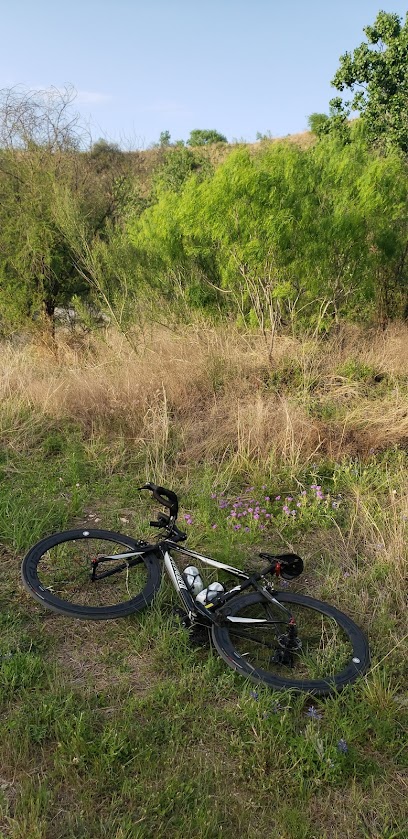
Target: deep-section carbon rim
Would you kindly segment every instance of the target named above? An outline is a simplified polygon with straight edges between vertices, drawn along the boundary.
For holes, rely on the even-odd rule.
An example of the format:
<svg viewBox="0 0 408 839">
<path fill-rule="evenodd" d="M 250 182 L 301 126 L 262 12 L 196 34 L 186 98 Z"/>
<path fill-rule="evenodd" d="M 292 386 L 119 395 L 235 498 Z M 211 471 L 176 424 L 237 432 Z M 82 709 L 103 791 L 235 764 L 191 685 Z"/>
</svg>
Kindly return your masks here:
<svg viewBox="0 0 408 839">
<path fill-rule="evenodd" d="M 137 540 L 116 532 L 83 528 L 76 530 L 61 532 L 45 538 L 32 547 L 24 559 L 21 570 L 23 583 L 30 594 L 44 606 L 56 612 L 73 617 L 87 619 L 107 619 L 125 616 L 142 609 L 151 602 L 159 588 L 161 580 L 161 566 L 158 552 L 151 551 L 136 558 L 138 563 L 105 577 L 91 581 L 92 561 L 101 556 L 109 556 L 142 550 Z M 97 567 L 97 575 L 127 564 L 123 557 L 100 563 Z"/>
<path fill-rule="evenodd" d="M 230 602 L 230 616 L 276 620 L 284 623 L 267 627 L 228 623 L 226 619 L 221 626 L 213 625 L 212 636 L 217 651 L 232 668 L 254 681 L 263 682 L 273 689 L 287 689 L 319 695 L 325 695 L 339 691 L 366 671 L 370 661 L 368 643 L 363 633 L 353 621 L 334 607 L 306 596 L 277 591 L 274 596 L 294 617 L 302 644 L 301 651 L 293 656 L 293 667 L 274 661 L 276 651 L 281 649 L 278 637 L 287 633 L 287 618 L 279 606 L 273 605 L 259 592 L 239 596 Z"/>
</svg>

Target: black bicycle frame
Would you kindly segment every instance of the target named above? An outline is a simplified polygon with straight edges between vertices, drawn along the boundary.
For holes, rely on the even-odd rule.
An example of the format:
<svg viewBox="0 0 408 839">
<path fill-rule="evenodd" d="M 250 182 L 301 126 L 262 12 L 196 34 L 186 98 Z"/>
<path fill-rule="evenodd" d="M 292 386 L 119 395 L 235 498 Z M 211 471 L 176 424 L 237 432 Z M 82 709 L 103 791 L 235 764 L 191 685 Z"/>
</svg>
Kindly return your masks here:
<svg viewBox="0 0 408 839">
<path fill-rule="evenodd" d="M 170 539 L 166 539 L 156 545 L 144 546 L 139 551 L 131 551 L 111 556 L 102 556 L 95 559 L 92 564 L 92 580 L 96 581 L 120 572 L 141 562 L 144 555 L 151 552 L 161 555 L 166 571 L 184 606 L 190 618 L 201 616 L 208 624 L 219 623 L 221 619 L 235 624 L 258 626 L 286 624 L 292 617 L 291 612 L 273 597 L 273 593 L 264 586 L 259 585 L 259 580 L 263 579 L 262 572 L 250 575 L 239 569 L 213 559 L 190 549 Z M 227 592 L 220 593 L 212 602 L 206 605 L 198 603 L 192 595 L 176 563 L 171 555 L 170 551 L 176 551 L 183 554 L 208 566 L 220 569 L 244 581 Z M 263 596 L 282 611 L 285 615 L 285 621 L 251 618 L 240 618 L 222 614 L 222 609 L 237 595 L 251 587 L 262 592 Z M 97 574 L 97 568 L 100 563 L 113 561 L 124 559 L 123 563 L 101 573 Z M 238 629 L 234 628 L 235 633 L 239 634 Z"/>
<path fill-rule="evenodd" d="M 262 579 L 262 574 L 250 575 L 241 570 L 196 552 L 169 540 L 165 540 L 158 546 L 163 557 L 165 568 L 190 617 L 199 615 L 204 617 L 208 623 L 219 623 L 220 617 L 232 623 L 258 625 L 273 625 L 287 623 L 292 617 L 291 613 L 263 586 L 258 585 L 258 580 Z M 170 554 L 170 550 L 179 552 L 206 565 L 220 569 L 240 579 L 244 580 L 243 584 L 236 586 L 227 592 L 220 593 L 211 603 L 204 605 L 197 602 L 193 597 L 174 560 Z M 221 614 L 223 608 L 232 599 L 250 587 L 262 592 L 265 598 L 285 613 L 286 621 L 249 618 L 239 618 Z"/>
</svg>

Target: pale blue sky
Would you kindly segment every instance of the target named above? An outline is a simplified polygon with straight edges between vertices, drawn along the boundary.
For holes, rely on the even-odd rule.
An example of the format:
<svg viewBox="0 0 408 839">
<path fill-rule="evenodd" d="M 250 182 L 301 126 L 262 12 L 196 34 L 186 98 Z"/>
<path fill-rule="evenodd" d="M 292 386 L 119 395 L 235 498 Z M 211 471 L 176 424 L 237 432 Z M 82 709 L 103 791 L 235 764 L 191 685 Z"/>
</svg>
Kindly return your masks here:
<svg viewBox="0 0 408 839">
<path fill-rule="evenodd" d="M 33 90 L 73 85 L 77 92 L 75 107 L 89 124 L 94 141 L 101 136 L 133 148 L 147 147 L 158 139 L 161 131 L 169 130 L 173 140 L 186 139 L 193 128 L 214 128 L 226 135 L 229 141 L 240 138 L 252 143 L 258 131 L 278 136 L 305 131 L 309 114 L 328 110 L 328 102 L 336 93 L 329 83 L 338 67 L 340 54 L 352 50 L 364 39 L 363 26 L 372 23 L 381 8 L 405 18 L 408 0 L 389 0 L 391 6 L 379 0 L 307 0 L 152 0 L 72 0 L 66 3 L 48 0 L 2 0 L 1 11 L 0 88 L 22 85 Z"/>
</svg>

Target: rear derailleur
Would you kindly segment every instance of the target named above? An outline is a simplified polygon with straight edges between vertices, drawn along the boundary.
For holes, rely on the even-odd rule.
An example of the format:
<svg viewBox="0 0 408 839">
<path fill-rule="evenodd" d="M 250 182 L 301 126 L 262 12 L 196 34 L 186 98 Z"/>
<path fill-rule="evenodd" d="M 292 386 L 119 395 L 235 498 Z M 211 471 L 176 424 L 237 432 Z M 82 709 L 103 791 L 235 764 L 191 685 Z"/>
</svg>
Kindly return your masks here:
<svg viewBox="0 0 408 839">
<path fill-rule="evenodd" d="M 302 640 L 298 637 L 296 625 L 293 619 L 289 623 L 289 624 L 287 633 L 280 635 L 277 639 L 279 646 L 276 650 L 272 658 L 272 663 L 281 665 L 293 668 L 294 664 L 294 656 L 301 651 L 302 645 Z"/>
</svg>

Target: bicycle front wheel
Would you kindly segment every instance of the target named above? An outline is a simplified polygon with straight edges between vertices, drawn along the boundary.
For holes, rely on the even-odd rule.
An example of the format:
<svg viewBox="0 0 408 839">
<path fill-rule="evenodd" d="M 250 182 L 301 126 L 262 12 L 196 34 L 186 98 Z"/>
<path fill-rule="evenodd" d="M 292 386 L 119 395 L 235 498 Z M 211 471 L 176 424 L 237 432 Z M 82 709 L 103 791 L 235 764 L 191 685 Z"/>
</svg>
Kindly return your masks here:
<svg viewBox="0 0 408 839">
<path fill-rule="evenodd" d="M 271 603 L 259 591 L 236 597 L 229 605 L 229 616 L 243 621 L 230 622 L 227 617 L 221 626 L 213 625 L 212 634 L 214 645 L 227 664 L 251 680 L 264 683 L 273 689 L 291 689 L 316 695 L 327 695 L 341 690 L 365 672 L 369 665 L 369 650 L 366 638 L 357 625 L 348 617 L 332 606 L 306 596 L 278 591 L 273 595 L 277 603 Z M 287 634 L 291 616 L 294 620 L 297 634 L 292 653 L 287 653 Z M 255 619 L 266 623 L 251 623 Z"/>
<path fill-rule="evenodd" d="M 121 617 L 142 609 L 151 602 L 159 588 L 161 579 L 161 567 L 158 552 L 146 550 L 146 544 L 119 533 L 109 531 L 80 529 L 57 533 L 42 540 L 32 547 L 24 559 L 21 570 L 23 584 L 30 594 L 45 607 L 61 614 L 83 619 L 108 619 Z"/>
</svg>

